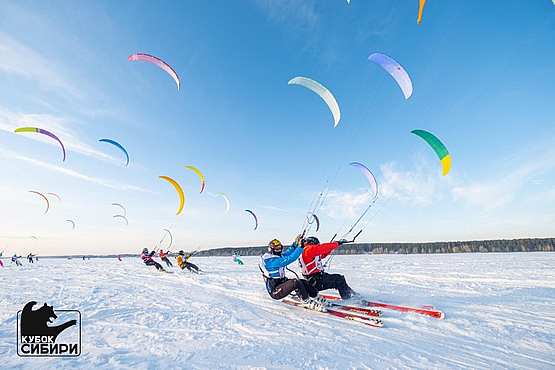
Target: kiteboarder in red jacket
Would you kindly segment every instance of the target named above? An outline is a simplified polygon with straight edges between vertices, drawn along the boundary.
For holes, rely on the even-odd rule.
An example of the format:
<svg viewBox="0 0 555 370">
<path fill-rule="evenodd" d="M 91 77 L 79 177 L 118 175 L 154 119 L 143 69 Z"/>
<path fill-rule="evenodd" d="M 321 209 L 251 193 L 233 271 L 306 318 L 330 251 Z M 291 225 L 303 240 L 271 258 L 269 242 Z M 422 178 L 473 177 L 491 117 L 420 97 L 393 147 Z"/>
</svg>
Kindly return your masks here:
<svg viewBox="0 0 555 370">
<path fill-rule="evenodd" d="M 299 259 L 300 268 L 303 275 L 314 288 L 319 291 L 330 289 L 337 289 L 342 299 L 349 299 L 355 293 L 347 284 L 344 276 L 339 274 L 329 274 L 324 271 L 325 266 L 322 261 L 324 259 L 337 248 L 348 241 L 343 239 L 339 241 L 321 244 L 317 238 L 312 236 L 304 239 L 304 249 Z"/>
<path fill-rule="evenodd" d="M 173 266 L 169 259 L 168 258 L 169 251 L 163 252 L 162 248 L 161 250 L 160 248 L 159 255 L 159 256 L 163 262 L 164 261 L 167 265 L 168 267 L 172 267 Z"/>
</svg>

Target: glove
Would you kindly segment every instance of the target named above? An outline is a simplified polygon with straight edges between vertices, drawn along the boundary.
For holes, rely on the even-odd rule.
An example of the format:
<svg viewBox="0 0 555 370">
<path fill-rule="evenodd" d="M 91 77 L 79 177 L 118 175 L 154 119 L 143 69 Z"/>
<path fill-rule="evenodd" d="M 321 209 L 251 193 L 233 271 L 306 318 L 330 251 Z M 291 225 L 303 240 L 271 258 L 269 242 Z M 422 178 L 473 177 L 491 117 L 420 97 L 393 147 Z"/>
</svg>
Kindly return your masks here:
<svg viewBox="0 0 555 370">
<path fill-rule="evenodd" d="M 295 240 L 295 243 L 297 247 L 304 248 L 304 239 L 302 235 L 298 235 Z"/>
<path fill-rule="evenodd" d="M 349 242 L 348 240 L 344 239 L 340 239 L 338 242 L 339 245 L 345 244 Z"/>
</svg>

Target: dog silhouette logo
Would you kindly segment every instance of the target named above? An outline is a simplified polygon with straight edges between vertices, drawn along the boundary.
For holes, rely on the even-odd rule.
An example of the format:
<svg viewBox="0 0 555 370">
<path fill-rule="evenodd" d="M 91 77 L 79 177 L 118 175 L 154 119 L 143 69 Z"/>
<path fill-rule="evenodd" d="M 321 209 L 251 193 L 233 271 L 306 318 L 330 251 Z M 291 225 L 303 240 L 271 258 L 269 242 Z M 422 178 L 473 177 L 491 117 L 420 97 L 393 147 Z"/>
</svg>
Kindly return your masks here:
<svg viewBox="0 0 555 370">
<path fill-rule="evenodd" d="M 23 309 L 17 313 L 18 329 L 17 337 L 18 355 L 28 357 L 72 357 L 79 356 L 81 352 L 81 313 L 77 310 L 54 310 L 53 306 L 48 306 L 47 303 L 35 310 L 33 308 L 38 302 L 32 301 L 26 304 Z M 52 325 L 56 322 L 62 322 L 57 325 Z"/>
</svg>

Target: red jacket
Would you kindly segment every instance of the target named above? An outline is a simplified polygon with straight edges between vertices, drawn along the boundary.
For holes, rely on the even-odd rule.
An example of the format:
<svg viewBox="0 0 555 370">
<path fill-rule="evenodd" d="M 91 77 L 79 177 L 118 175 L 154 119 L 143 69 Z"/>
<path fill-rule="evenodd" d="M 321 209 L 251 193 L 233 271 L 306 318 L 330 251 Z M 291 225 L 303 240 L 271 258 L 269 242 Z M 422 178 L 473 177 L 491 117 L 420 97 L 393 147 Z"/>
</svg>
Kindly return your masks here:
<svg viewBox="0 0 555 370">
<path fill-rule="evenodd" d="M 168 252 L 163 252 L 163 250 L 160 250 L 159 253 L 159 257 L 161 258 L 165 258 L 168 254 Z"/>
<path fill-rule="evenodd" d="M 302 254 L 299 259 L 299 262 L 301 269 L 302 274 L 306 276 L 313 275 L 321 272 L 323 268 L 322 263 L 322 259 L 326 258 L 331 252 L 339 246 L 339 242 L 332 242 L 330 243 L 326 243 L 314 245 L 306 245 Z"/>
</svg>

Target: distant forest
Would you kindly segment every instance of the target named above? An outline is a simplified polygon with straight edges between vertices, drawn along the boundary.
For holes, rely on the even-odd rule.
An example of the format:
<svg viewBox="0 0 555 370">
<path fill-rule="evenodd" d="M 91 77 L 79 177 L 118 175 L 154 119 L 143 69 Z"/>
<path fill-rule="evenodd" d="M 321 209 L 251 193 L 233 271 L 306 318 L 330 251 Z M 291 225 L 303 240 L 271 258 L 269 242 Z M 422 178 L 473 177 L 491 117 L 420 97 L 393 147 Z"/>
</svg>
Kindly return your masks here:
<svg viewBox="0 0 555 370">
<path fill-rule="evenodd" d="M 339 255 L 364 254 L 418 254 L 441 253 L 480 253 L 503 252 L 551 252 L 555 251 L 555 238 L 547 238 L 541 239 L 538 238 L 534 239 L 493 240 L 471 241 L 436 242 L 422 243 L 358 243 L 346 244 L 337 249 L 335 253 Z M 230 256 L 235 252 L 242 256 L 258 256 L 262 254 L 267 250 L 267 246 L 255 246 L 253 247 L 226 247 L 199 251 L 194 255 L 199 257 L 220 256 Z M 138 254 L 103 255 L 92 255 L 52 256 L 39 256 L 43 258 L 106 258 L 127 257 L 138 257 Z M 175 249 L 170 255 L 175 256 Z"/>
<path fill-rule="evenodd" d="M 342 255 L 349 254 L 418 254 L 441 253 L 479 253 L 502 252 L 550 252 L 555 251 L 555 238 L 546 238 L 544 239 L 524 239 L 502 240 L 465 241 L 443 242 L 417 243 L 359 243 L 345 244 L 336 250 L 336 254 Z M 258 246 L 254 247 L 229 247 L 205 250 L 198 252 L 195 256 L 230 256 L 235 251 L 242 256 L 255 256 L 260 255 L 266 251 L 267 246 Z"/>
</svg>

